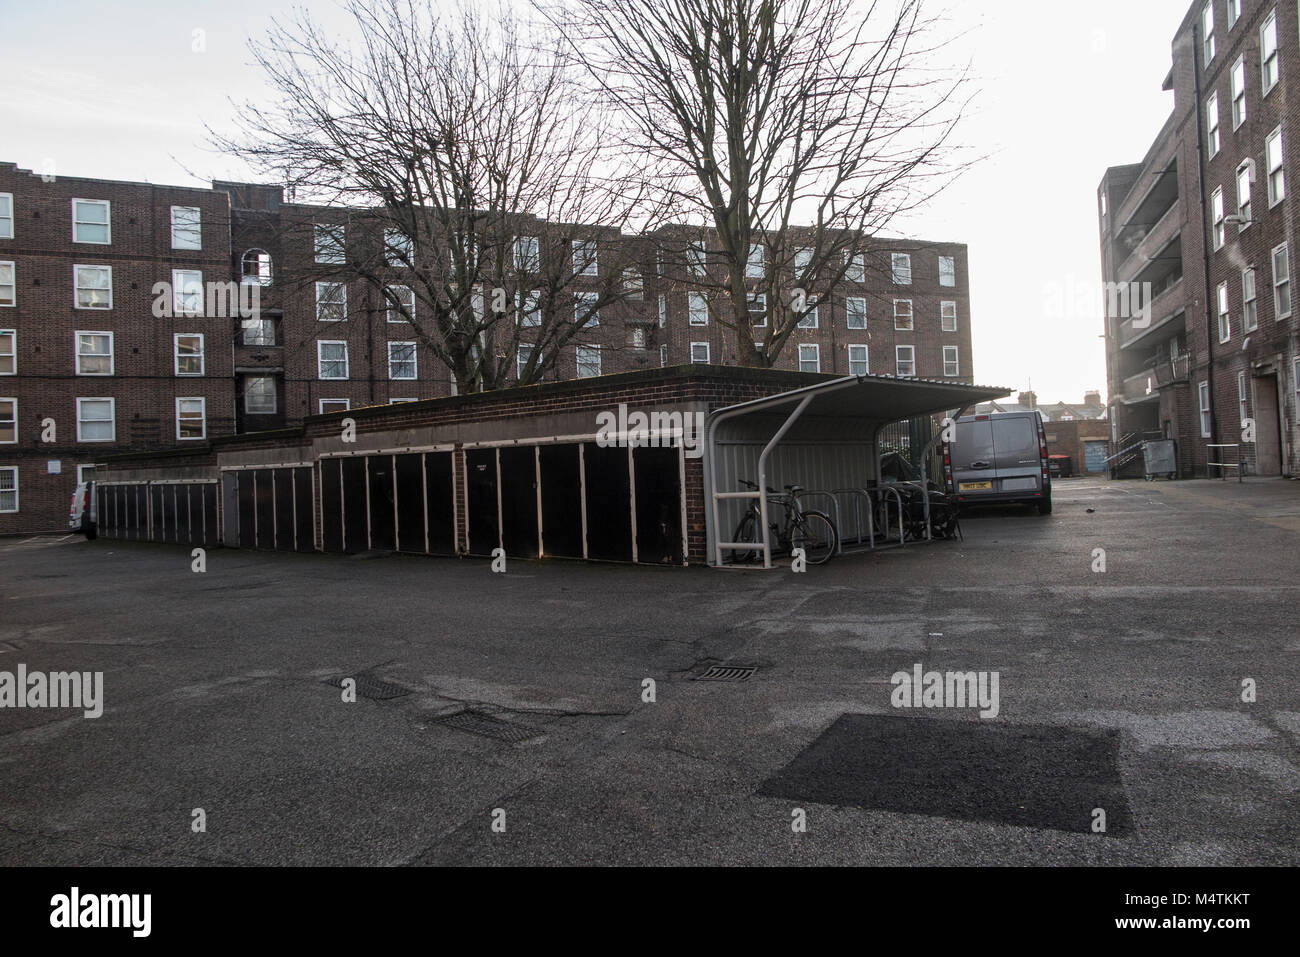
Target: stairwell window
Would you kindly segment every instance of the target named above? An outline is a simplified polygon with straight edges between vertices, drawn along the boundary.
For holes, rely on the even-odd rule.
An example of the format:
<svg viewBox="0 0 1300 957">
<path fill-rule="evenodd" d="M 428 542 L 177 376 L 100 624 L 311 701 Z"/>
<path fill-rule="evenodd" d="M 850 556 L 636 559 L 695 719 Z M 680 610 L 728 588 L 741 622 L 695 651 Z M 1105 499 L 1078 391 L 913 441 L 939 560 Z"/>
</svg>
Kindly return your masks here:
<svg viewBox="0 0 1300 957">
<path fill-rule="evenodd" d="M 1257 309 L 1257 295 L 1255 269 L 1248 268 L 1242 271 L 1243 305 L 1243 330 L 1248 333 L 1254 331 L 1258 328 Z"/>
<path fill-rule="evenodd" d="M 1290 289 L 1289 262 L 1289 246 L 1285 243 L 1272 250 L 1274 293 L 1275 319 L 1280 320 L 1290 317 L 1292 310 Z"/>
<path fill-rule="evenodd" d="M 1216 295 L 1218 323 L 1218 336 L 1220 344 L 1226 342 L 1231 338 L 1228 289 L 1227 282 L 1221 282 L 1218 286 Z"/>
<path fill-rule="evenodd" d="M 1206 105 L 1208 153 L 1211 159 L 1219 153 L 1221 145 L 1219 97 L 1216 91 L 1209 98 Z"/>
<path fill-rule="evenodd" d="M 1278 83 L 1280 76 L 1277 27 L 1277 14 L 1275 9 L 1269 14 L 1260 30 L 1261 79 L 1262 80 L 1263 93 L 1266 97 Z"/>
<path fill-rule="evenodd" d="M 1200 425 L 1202 438 L 1210 438 L 1212 434 L 1211 430 L 1210 399 L 1209 382 L 1202 381 L 1198 387 Z"/>
<path fill-rule="evenodd" d="M 1226 238 L 1224 200 L 1222 187 L 1218 187 L 1214 191 L 1211 198 L 1211 202 L 1213 238 L 1213 247 L 1216 252 L 1223 248 Z"/>
<path fill-rule="evenodd" d="M 277 410 L 276 378 L 268 377 L 251 376 L 245 379 L 244 392 L 244 411 L 248 414 L 275 414 Z"/>
<path fill-rule="evenodd" d="M 1266 142 L 1266 155 L 1269 205 L 1271 209 L 1285 199 L 1284 159 L 1281 127 L 1279 126 L 1270 133 Z"/>
</svg>

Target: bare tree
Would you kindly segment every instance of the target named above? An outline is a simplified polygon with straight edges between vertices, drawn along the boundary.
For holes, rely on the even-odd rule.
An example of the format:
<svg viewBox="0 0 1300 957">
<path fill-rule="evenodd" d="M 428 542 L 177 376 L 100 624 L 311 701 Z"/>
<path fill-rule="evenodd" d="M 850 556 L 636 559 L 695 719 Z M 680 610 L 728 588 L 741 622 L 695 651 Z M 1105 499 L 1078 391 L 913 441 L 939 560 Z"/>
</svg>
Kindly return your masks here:
<svg viewBox="0 0 1300 957">
<path fill-rule="evenodd" d="M 461 392 L 494 389 L 513 379 L 518 355 L 520 384 L 537 381 L 554 369 L 561 349 L 594 323 L 597 311 L 626 298 L 630 287 L 623 274 L 639 265 L 640 246 L 623 234 L 635 210 L 643 217 L 647 206 L 633 179 L 611 180 L 606 114 L 552 29 L 531 29 L 500 6 L 488 16 L 467 5 L 442 14 L 430 0 L 347 0 L 358 40 L 349 45 L 336 41 L 304 11 L 250 47 L 277 95 L 274 104 L 242 106 L 245 134 L 237 139 L 215 136 L 218 146 L 243 158 L 255 171 L 289 185 L 300 198 L 347 209 L 338 261 L 309 268 L 341 280 L 362 280 L 410 322 L 416 340 L 450 370 Z"/>
<path fill-rule="evenodd" d="M 873 238 L 901 215 L 933 197 L 960 168 L 950 139 L 963 110 L 964 74 L 937 69 L 937 22 L 924 14 L 918 0 L 536 0 L 617 109 L 626 153 L 654 159 L 660 176 L 650 181 L 690 226 L 660 234 L 665 272 L 702 291 L 716 320 L 733 331 L 741 365 L 772 366 L 793 331 L 832 286 L 890 270 Z M 754 326 L 763 305 L 770 321 Z"/>
</svg>

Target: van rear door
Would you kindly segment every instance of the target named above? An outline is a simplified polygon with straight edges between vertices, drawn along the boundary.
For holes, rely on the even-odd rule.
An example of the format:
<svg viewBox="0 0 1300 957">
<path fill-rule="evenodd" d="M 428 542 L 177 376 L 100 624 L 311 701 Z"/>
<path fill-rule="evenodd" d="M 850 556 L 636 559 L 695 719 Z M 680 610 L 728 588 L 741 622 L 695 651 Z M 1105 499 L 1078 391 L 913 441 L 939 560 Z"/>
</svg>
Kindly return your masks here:
<svg viewBox="0 0 1300 957">
<path fill-rule="evenodd" d="M 991 421 L 986 417 L 978 417 L 969 421 L 959 421 L 956 425 L 955 441 L 950 445 L 954 491 L 958 494 L 971 493 L 987 493 L 996 489 L 997 472 L 995 465 L 994 433 Z"/>
<path fill-rule="evenodd" d="M 992 436 L 997 484 L 993 487 L 1001 493 L 1024 492 L 1031 495 L 1039 491 L 1041 482 L 1040 447 L 1036 414 L 998 417 L 992 421 Z"/>
</svg>

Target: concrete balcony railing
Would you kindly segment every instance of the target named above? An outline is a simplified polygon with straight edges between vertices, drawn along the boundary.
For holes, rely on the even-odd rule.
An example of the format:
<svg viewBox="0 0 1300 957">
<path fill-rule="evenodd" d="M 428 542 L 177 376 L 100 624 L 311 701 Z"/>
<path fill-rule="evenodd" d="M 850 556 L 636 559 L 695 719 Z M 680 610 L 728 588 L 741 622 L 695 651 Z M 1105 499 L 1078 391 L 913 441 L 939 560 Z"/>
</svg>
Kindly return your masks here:
<svg viewBox="0 0 1300 957">
<path fill-rule="evenodd" d="M 1150 305 L 1150 323 L 1144 327 L 1136 327 L 1134 319 L 1126 319 L 1120 323 L 1118 336 L 1120 348 L 1129 348 L 1137 342 L 1160 329 L 1184 311 L 1186 304 L 1185 299 L 1184 283 L 1181 279 L 1155 296 Z"/>
<path fill-rule="evenodd" d="M 1132 281 L 1145 270 L 1151 260 L 1181 233 L 1182 222 L 1181 203 L 1175 201 L 1137 244 L 1120 265 L 1118 272 L 1119 280 L 1123 282 Z"/>
<path fill-rule="evenodd" d="M 1173 358 L 1158 362 L 1149 368 L 1126 378 L 1122 384 L 1122 393 L 1124 401 L 1130 403 L 1154 399 L 1161 389 L 1188 379 L 1190 366 L 1190 354 L 1182 354 Z"/>
</svg>

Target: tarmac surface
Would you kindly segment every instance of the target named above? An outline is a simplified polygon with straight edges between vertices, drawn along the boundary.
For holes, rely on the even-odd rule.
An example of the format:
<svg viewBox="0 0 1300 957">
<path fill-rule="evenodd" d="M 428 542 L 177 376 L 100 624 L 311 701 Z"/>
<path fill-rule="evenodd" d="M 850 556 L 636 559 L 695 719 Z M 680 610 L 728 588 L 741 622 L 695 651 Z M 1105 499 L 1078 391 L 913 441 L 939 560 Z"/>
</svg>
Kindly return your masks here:
<svg viewBox="0 0 1300 957">
<path fill-rule="evenodd" d="M 0 864 L 749 864 L 1135 864 L 1294 865 L 1300 862 L 1300 483 L 1058 481 L 1053 516 L 1013 507 L 964 515 L 965 541 L 844 557 L 806 572 L 516 562 L 494 575 L 487 561 L 279 554 L 211 549 L 201 575 L 184 547 L 57 536 L 0 540 L 0 681 L 4 672 L 103 672 L 104 712 L 96 719 L 71 709 L 0 707 Z M 895 674 L 997 674 L 996 717 L 941 689 L 902 708 Z M 695 680 L 713 665 L 756 669 L 746 681 Z"/>
</svg>

